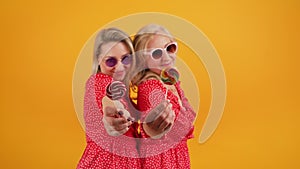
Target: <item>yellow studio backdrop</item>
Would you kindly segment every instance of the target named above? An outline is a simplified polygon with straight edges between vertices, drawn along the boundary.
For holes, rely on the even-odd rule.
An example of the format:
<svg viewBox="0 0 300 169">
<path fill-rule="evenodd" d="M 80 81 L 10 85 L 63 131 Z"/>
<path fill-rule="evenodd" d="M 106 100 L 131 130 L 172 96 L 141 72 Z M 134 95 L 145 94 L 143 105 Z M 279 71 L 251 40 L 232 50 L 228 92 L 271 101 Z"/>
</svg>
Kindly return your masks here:
<svg viewBox="0 0 300 169">
<path fill-rule="evenodd" d="M 1 132 L 0 147 L 1 168 L 48 169 L 58 169 L 75 168 L 85 148 L 85 137 L 74 108 L 72 96 L 72 77 L 77 58 L 83 46 L 95 31 L 112 21 L 131 14 L 143 12 L 161 12 L 177 16 L 187 20 L 203 31 L 213 44 L 219 55 L 225 71 L 227 84 L 227 95 L 224 113 L 219 126 L 210 139 L 203 144 L 199 144 L 198 137 L 206 117 L 210 104 L 209 100 L 202 99 L 211 97 L 208 77 L 201 64 L 201 73 L 197 75 L 197 81 L 203 81 L 200 87 L 201 102 L 195 127 L 195 139 L 189 141 L 191 168 L 208 168 L 212 169 L 227 168 L 262 168 L 300 168 L 299 156 L 300 148 L 299 143 L 300 113 L 299 102 L 300 88 L 299 70 L 300 8 L 300 2 L 295 0 L 259 1 L 192 1 L 138 1 L 134 0 L 109 2 L 93 1 L 27 1 L 13 0 L 0 3 L 1 33 L 1 77 L 0 90 L 1 94 L 0 119 Z M 182 56 L 185 61 L 188 56 Z"/>
</svg>

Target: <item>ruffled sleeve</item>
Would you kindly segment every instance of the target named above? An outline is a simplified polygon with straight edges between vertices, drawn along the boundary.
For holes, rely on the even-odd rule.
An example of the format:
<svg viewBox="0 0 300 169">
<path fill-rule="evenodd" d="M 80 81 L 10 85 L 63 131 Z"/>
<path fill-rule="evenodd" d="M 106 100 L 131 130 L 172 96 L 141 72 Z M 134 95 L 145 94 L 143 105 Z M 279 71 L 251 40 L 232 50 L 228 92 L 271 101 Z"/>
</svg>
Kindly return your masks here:
<svg viewBox="0 0 300 169">
<path fill-rule="evenodd" d="M 165 92 L 166 90 L 162 83 L 160 81 L 153 79 L 149 80 L 148 80 L 142 83 L 138 86 L 138 90 L 137 105 L 138 109 L 142 112 L 141 116 L 141 120 L 143 121 L 149 111 L 150 111 L 160 103 L 164 98 Z"/>
<path fill-rule="evenodd" d="M 113 79 L 108 76 L 103 74 L 98 74 L 94 75 L 91 75 L 87 81 L 86 84 L 85 94 L 84 101 L 84 112 L 85 128 L 87 137 L 87 141 L 91 141 L 91 137 L 92 138 L 95 138 L 104 131 L 103 128 L 103 124 L 102 120 L 103 116 L 102 105 L 102 99 L 105 95 L 105 91 L 106 87 L 112 80 Z"/>
<path fill-rule="evenodd" d="M 182 110 L 181 112 L 186 116 L 186 120 L 188 124 L 189 123 L 188 125 L 192 126 L 190 131 L 189 132 L 186 137 L 189 139 L 194 137 L 193 133 L 194 129 L 193 123 L 195 119 L 196 115 L 196 114 L 192 107 L 188 101 L 189 100 L 185 97 L 184 92 L 181 88 L 180 86 L 180 82 L 179 82 L 175 84 L 175 86 L 181 99 L 182 103 Z"/>
<path fill-rule="evenodd" d="M 172 93 L 169 89 L 167 93 L 167 98 L 172 104 L 172 109 L 175 114 L 175 121 L 172 127 L 169 132 L 167 132 L 164 136 L 159 139 L 153 139 L 146 137 L 142 135 L 140 150 L 141 157 L 154 155 L 159 154 L 168 150 L 179 144 L 179 143 L 188 139 L 192 137 L 193 127 L 194 113 L 186 103 L 183 103 L 183 106 L 181 107 L 177 96 Z M 141 122 L 143 122 L 148 113 L 160 103 L 165 99 L 166 92 L 166 88 L 162 82 L 158 80 L 154 79 L 150 79 L 145 81 L 138 86 L 137 107 L 141 112 Z M 179 83 L 177 88 L 179 96 L 184 96 L 180 88 Z M 142 129 L 141 133 L 146 133 Z"/>
<path fill-rule="evenodd" d="M 138 91 L 137 106 L 138 108 L 141 112 L 141 121 L 143 121 L 149 112 L 165 99 L 166 92 L 166 88 L 162 82 L 153 78 L 142 83 L 138 86 Z M 193 131 L 193 129 L 192 124 L 194 120 L 195 116 L 195 113 L 189 104 L 187 98 L 185 98 L 184 94 L 180 87 L 180 82 L 179 82 L 175 84 L 176 88 L 180 97 L 182 104 L 183 107 L 180 106 L 178 98 L 170 91 L 167 92 L 167 99 L 170 100 L 171 105 L 172 103 L 172 108 L 176 116 L 175 120 L 175 124 L 176 122 L 180 113 L 181 115 L 181 119 L 177 122 L 179 123 L 184 122 L 181 125 L 190 126 Z M 192 135 L 193 134 L 188 134 L 186 136 L 191 139 Z M 186 133 L 191 133 L 193 132 L 191 131 L 190 131 Z M 177 129 L 173 129 L 171 130 L 175 130 Z"/>
<path fill-rule="evenodd" d="M 132 138 L 134 130 L 132 125 L 130 128 L 124 135 L 117 136 L 110 136 L 106 131 L 102 119 L 103 118 L 102 101 L 103 98 L 106 94 L 106 88 L 112 81 L 112 77 L 102 74 L 91 75 L 86 84 L 86 89 L 84 101 L 84 110 L 85 130 L 87 138 L 87 142 L 95 142 L 99 146 L 100 146 L 104 149 L 116 154 L 124 156 L 125 154 L 132 153 L 131 156 L 137 156 L 136 151 L 132 151 L 136 147 L 134 139 Z"/>
<path fill-rule="evenodd" d="M 112 82 L 113 78 L 107 75 L 98 73 L 99 74 L 96 74 L 94 87 L 95 89 L 95 94 L 99 109 L 101 109 L 101 113 L 103 114 L 102 107 L 102 100 L 105 95 L 106 97 L 106 90 L 107 86 Z"/>
</svg>

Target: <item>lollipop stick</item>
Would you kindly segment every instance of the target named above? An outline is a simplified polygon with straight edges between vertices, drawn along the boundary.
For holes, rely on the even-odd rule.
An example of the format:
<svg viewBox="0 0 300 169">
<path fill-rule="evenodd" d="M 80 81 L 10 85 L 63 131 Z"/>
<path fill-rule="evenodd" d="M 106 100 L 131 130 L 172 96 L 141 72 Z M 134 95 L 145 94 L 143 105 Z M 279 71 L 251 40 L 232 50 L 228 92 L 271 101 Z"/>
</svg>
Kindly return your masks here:
<svg viewBox="0 0 300 169">
<path fill-rule="evenodd" d="M 167 96 L 168 88 L 166 88 L 165 99 L 166 100 L 167 100 Z"/>
</svg>

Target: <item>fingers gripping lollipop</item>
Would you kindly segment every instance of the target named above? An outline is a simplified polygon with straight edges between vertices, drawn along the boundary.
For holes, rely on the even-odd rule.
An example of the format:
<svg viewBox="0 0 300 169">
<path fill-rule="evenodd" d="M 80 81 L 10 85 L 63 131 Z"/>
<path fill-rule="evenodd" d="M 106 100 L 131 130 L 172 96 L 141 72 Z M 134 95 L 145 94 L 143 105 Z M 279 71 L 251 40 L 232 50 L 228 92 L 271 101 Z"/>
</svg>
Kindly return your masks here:
<svg viewBox="0 0 300 169">
<path fill-rule="evenodd" d="M 161 76 L 160 74 L 161 79 L 165 84 L 169 85 L 173 85 L 177 83 L 179 79 L 179 72 L 174 68 L 166 68 L 168 69 L 163 69 L 161 72 Z M 166 99 L 168 90 L 168 88 L 167 88 L 165 96 L 165 100 Z"/>
</svg>

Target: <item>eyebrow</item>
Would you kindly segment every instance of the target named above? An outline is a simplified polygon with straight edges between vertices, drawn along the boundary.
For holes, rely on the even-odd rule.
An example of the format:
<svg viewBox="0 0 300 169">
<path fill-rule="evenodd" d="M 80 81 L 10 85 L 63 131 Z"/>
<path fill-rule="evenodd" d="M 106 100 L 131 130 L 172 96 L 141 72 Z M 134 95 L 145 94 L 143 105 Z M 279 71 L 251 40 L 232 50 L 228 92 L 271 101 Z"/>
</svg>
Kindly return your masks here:
<svg viewBox="0 0 300 169">
<path fill-rule="evenodd" d="M 170 41 L 166 43 L 163 47 L 164 48 L 159 47 L 149 48 L 147 46 L 147 49 L 164 49 L 168 44 L 176 42 L 171 40 Z"/>
<path fill-rule="evenodd" d="M 174 43 L 174 41 L 171 41 L 169 42 L 164 45 L 164 48 L 171 43 Z"/>
<path fill-rule="evenodd" d="M 105 60 L 109 58 L 113 58 L 112 57 L 117 59 L 117 57 L 115 56 L 104 56 L 103 59 Z M 132 55 L 131 51 L 130 53 L 127 53 L 121 56 L 121 61 L 125 56 L 129 55 Z"/>
</svg>

